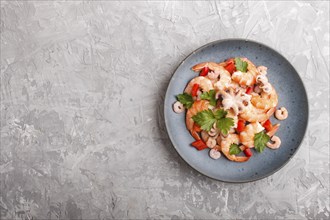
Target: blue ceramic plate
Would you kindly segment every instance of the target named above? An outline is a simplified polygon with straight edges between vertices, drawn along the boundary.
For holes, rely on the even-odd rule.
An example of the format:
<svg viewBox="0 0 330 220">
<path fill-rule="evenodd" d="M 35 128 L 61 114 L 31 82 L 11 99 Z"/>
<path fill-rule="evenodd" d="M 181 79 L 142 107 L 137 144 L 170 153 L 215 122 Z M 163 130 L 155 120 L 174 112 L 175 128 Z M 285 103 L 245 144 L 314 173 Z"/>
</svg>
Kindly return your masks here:
<svg viewBox="0 0 330 220">
<path fill-rule="evenodd" d="M 165 99 L 165 121 L 168 133 L 174 147 L 181 157 L 192 167 L 201 173 L 207 176 L 221 181 L 230 182 L 245 182 L 254 181 L 268 176 L 276 172 L 288 162 L 297 151 L 303 139 L 307 127 L 308 119 L 308 102 L 306 92 L 302 81 L 294 67 L 280 54 L 267 46 L 254 41 L 239 39 L 228 39 L 210 43 L 198 49 L 189 55 L 179 66 L 173 75 L 168 87 Z M 198 151 L 190 145 L 194 140 L 186 128 L 185 121 L 185 113 L 177 114 L 173 112 L 172 106 L 176 99 L 176 95 L 182 93 L 188 82 L 197 75 L 190 68 L 196 64 L 207 61 L 220 62 L 230 57 L 246 57 L 252 61 L 256 66 L 263 65 L 268 67 L 268 78 L 277 91 L 279 98 L 278 107 L 282 106 L 286 107 L 289 113 L 289 117 L 283 121 L 279 121 L 274 118 L 270 118 L 272 122 L 281 124 L 280 128 L 277 134 L 281 139 L 282 143 L 280 149 L 274 150 L 266 148 L 261 154 L 253 150 L 253 157 L 247 162 L 241 163 L 231 162 L 222 155 L 220 159 L 216 160 L 211 159 L 208 154 L 209 150 Z"/>
</svg>

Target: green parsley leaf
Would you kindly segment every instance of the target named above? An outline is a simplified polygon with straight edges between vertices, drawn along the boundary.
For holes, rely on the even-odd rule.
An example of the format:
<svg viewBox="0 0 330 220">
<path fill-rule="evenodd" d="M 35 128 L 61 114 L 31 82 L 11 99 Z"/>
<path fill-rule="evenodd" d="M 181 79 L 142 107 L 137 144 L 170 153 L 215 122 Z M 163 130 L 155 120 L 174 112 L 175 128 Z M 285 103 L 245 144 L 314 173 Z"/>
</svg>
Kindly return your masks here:
<svg viewBox="0 0 330 220">
<path fill-rule="evenodd" d="M 187 93 L 182 93 L 184 94 L 180 94 L 176 96 L 178 101 L 183 104 L 185 108 L 189 109 L 193 105 L 194 101 L 192 97 L 192 96 Z"/>
<path fill-rule="evenodd" d="M 227 113 L 228 112 L 222 109 L 218 110 L 214 113 L 216 119 L 218 119 L 218 120 L 222 118 L 226 117 Z"/>
<path fill-rule="evenodd" d="M 234 126 L 234 120 L 231 118 L 226 118 L 227 113 L 228 112 L 222 109 L 221 109 L 216 111 L 215 111 L 214 115 L 216 119 L 217 124 L 216 124 L 218 129 L 220 130 L 222 134 L 226 135 L 232 126 Z"/>
<path fill-rule="evenodd" d="M 235 62 L 236 70 L 243 72 L 247 72 L 247 68 L 248 64 L 247 62 L 243 61 L 239 58 L 235 58 Z"/>
<path fill-rule="evenodd" d="M 216 121 L 216 120 L 213 113 L 209 108 L 208 110 L 206 110 L 199 112 L 191 118 L 194 120 L 195 124 L 196 122 L 201 128 L 202 129 L 208 131 L 210 131 L 213 125 Z"/>
<path fill-rule="evenodd" d="M 263 131 L 260 132 L 256 134 L 255 133 L 254 140 L 254 146 L 256 150 L 260 153 L 263 151 L 266 145 L 266 144 L 270 139 L 270 137 Z"/>
<path fill-rule="evenodd" d="M 229 154 L 232 155 L 236 155 L 240 153 L 241 151 L 241 150 L 237 144 L 231 144 L 229 151 Z"/>
<path fill-rule="evenodd" d="M 215 122 L 217 127 L 221 132 L 222 134 L 226 135 L 230 129 L 234 124 L 234 120 L 231 118 L 226 118 L 227 113 L 228 112 L 222 109 L 212 112 L 213 111 L 209 109 L 197 113 L 197 114 L 192 117 L 192 118 L 196 124 L 197 123 L 203 130 L 210 131 L 212 127 Z"/>
<path fill-rule="evenodd" d="M 216 101 L 215 94 L 216 94 L 215 90 L 211 90 L 208 92 L 203 92 L 201 95 L 201 99 L 210 101 L 209 103 L 211 104 L 209 105 L 216 106 Z"/>
<path fill-rule="evenodd" d="M 234 119 L 232 118 L 222 118 L 218 120 L 217 121 L 217 128 L 220 129 L 221 133 L 225 135 L 226 135 L 232 126 L 234 126 Z"/>
</svg>

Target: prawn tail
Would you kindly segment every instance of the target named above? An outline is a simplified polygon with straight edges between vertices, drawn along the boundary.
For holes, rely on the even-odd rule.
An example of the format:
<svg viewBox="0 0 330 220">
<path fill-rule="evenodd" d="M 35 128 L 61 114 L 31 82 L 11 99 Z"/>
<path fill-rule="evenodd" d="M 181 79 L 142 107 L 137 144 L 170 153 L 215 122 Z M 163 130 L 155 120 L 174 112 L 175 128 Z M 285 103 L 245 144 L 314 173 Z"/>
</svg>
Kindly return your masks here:
<svg viewBox="0 0 330 220">
<path fill-rule="evenodd" d="M 196 72 L 198 72 L 208 65 L 208 63 L 206 62 L 202 62 L 204 63 L 200 63 L 192 67 L 192 70 Z"/>
<path fill-rule="evenodd" d="M 272 129 L 266 133 L 267 135 L 271 137 L 274 136 L 278 129 L 279 129 L 280 125 L 281 124 L 276 124 L 274 125 L 273 125 Z"/>
</svg>

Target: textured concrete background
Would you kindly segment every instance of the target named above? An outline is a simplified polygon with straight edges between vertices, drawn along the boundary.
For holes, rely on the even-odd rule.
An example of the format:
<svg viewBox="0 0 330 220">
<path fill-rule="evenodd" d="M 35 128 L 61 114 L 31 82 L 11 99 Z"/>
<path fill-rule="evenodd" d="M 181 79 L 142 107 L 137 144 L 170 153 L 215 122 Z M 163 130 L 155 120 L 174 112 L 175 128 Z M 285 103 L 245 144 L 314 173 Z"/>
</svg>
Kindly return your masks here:
<svg viewBox="0 0 330 220">
<path fill-rule="evenodd" d="M 1 148 L 0 167 L 1 181 L 0 210 L 2 219 L 87 219 L 184 218 L 213 219 L 217 218 L 304 219 L 328 219 L 330 214 L 329 199 L 329 2 L 190 2 L 109 2 L 101 1 L 89 2 L 15 1 L 9 2 L 1 1 Z M 283 169 L 268 178 L 255 182 L 243 184 L 227 184 L 207 178 L 194 171 L 181 160 L 171 145 L 165 129 L 163 115 L 163 102 L 166 88 L 172 73 L 182 59 L 199 46 L 212 41 L 232 37 L 248 38 L 262 42 L 280 51 L 298 70 L 308 91 L 310 107 L 310 119 L 308 131 L 299 152 Z"/>
</svg>

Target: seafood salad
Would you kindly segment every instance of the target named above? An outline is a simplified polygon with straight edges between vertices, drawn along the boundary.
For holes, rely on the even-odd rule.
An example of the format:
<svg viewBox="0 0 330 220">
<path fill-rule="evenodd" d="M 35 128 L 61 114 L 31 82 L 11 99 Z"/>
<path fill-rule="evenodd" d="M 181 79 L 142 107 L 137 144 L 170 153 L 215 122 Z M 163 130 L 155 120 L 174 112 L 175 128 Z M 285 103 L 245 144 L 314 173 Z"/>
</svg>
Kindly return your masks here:
<svg viewBox="0 0 330 220">
<path fill-rule="evenodd" d="M 176 96 L 178 101 L 173 104 L 173 110 L 177 113 L 186 113 L 186 126 L 195 141 L 190 144 L 198 150 L 209 149 L 209 154 L 211 158 L 216 159 L 220 158 L 222 154 L 231 161 L 240 162 L 248 161 L 253 155 L 253 151 L 260 153 L 267 147 L 271 149 L 276 149 L 280 147 L 281 143 L 281 138 L 275 135 L 281 124 L 272 124 L 270 118 L 273 114 L 279 120 L 285 120 L 288 116 L 288 111 L 283 107 L 277 109 L 278 101 L 278 96 L 275 89 L 268 80 L 267 75 L 267 67 L 263 66 L 256 67 L 248 58 L 238 57 L 228 59 L 222 63 L 208 62 L 203 62 L 192 67 L 192 70 L 200 74 L 189 81 L 183 93 Z"/>
</svg>

